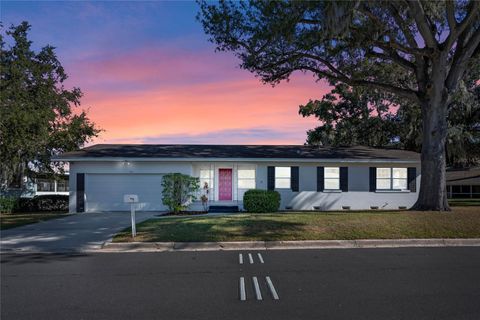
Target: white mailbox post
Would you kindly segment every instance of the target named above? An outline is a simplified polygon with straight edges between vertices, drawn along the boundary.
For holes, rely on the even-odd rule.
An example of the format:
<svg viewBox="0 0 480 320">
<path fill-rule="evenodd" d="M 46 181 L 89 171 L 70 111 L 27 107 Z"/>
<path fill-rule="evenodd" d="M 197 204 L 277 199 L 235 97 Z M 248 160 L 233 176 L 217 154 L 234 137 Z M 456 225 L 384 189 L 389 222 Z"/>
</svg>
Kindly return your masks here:
<svg viewBox="0 0 480 320">
<path fill-rule="evenodd" d="M 138 203 L 138 195 L 130 194 L 126 194 L 128 195 L 124 195 L 124 203 L 130 203 L 131 207 L 131 217 L 132 233 L 132 237 L 135 237 L 136 235 L 136 230 L 135 211 L 135 204 Z"/>
</svg>

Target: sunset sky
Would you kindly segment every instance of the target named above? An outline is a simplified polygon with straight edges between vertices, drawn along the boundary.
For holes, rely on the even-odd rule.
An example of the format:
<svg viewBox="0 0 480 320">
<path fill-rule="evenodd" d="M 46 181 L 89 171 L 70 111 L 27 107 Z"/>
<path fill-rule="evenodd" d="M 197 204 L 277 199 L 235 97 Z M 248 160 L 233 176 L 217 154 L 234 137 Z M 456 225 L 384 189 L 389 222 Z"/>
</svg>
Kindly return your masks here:
<svg viewBox="0 0 480 320">
<path fill-rule="evenodd" d="M 289 83 L 282 83 L 274 88 L 263 84 L 252 74 L 238 67 L 239 61 L 230 53 L 218 53 L 209 41 L 196 17 L 199 8 L 195 2 L 122 1 L 92 2 L 54 1 L 18 2 L 1 1 L 1 18 L 4 28 L 25 20 L 32 25 L 30 37 L 36 49 L 47 44 L 53 45 L 69 77 L 67 87 L 80 87 L 84 93 L 82 108 L 88 109 L 90 118 L 105 130 L 94 143 L 200 143 L 223 144 L 302 144 L 306 139 L 306 130 L 315 127 L 315 119 L 303 119 L 298 113 L 298 106 L 312 99 L 321 98 L 328 90 L 327 84 L 315 82 L 311 74 L 295 74 Z"/>
</svg>

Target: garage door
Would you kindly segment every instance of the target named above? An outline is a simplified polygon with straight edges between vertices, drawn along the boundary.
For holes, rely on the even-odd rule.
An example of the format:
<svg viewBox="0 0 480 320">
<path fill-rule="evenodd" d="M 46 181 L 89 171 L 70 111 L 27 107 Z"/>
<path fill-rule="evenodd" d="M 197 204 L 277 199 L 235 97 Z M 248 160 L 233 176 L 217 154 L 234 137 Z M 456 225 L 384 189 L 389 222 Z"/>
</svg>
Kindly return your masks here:
<svg viewBox="0 0 480 320">
<path fill-rule="evenodd" d="M 137 194 L 139 198 L 139 202 L 137 205 L 137 210 L 148 211 L 158 211 L 166 209 L 162 204 L 162 189 L 161 185 L 162 179 L 162 174 L 87 174 L 85 178 L 85 212 L 91 212 L 114 211 L 130 211 L 130 205 L 123 203 L 123 196 L 126 194 Z"/>
</svg>

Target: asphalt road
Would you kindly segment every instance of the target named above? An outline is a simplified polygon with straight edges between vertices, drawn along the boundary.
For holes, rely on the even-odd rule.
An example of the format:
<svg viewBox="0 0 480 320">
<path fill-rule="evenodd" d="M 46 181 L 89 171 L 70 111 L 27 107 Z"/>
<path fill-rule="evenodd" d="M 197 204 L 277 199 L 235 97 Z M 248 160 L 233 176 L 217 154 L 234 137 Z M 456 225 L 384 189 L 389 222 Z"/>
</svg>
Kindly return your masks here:
<svg viewBox="0 0 480 320">
<path fill-rule="evenodd" d="M 251 251 L 254 263 L 250 265 L 248 251 L 139 253 L 68 254 L 10 254 L 1 256 L 1 319 L 257 319 L 480 319 L 480 248 L 413 248 L 391 249 L 313 250 Z M 256 300 L 252 279 L 253 275 L 257 277 L 263 300 Z M 240 301 L 239 278 L 244 276 L 246 289 L 246 301 Z M 269 276 L 280 299 L 275 301 L 265 279 Z M 239 253 L 241 253 L 245 264 L 239 264 Z M 261 253 L 264 263 L 260 263 L 257 253 Z"/>
</svg>

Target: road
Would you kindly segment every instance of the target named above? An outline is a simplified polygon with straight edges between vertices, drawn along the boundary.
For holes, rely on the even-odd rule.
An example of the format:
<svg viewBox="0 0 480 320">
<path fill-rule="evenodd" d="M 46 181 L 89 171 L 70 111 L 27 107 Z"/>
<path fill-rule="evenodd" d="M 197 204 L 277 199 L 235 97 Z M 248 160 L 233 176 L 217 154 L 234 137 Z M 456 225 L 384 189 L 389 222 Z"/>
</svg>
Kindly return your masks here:
<svg viewBox="0 0 480 320">
<path fill-rule="evenodd" d="M 145 253 L 43 254 L 5 254 L 1 256 L 1 319 L 251 319 L 480 319 L 480 248 L 431 248 L 312 250 L 183 252 Z M 246 301 L 240 301 L 240 277 L 244 277 Z M 257 300 L 252 279 L 255 275 L 263 300 Z M 275 300 L 265 278 L 268 276 L 280 300 Z M 248 253 L 252 254 L 253 264 L 251 264 Z M 238 261 L 242 253 L 243 265 Z M 260 262 L 259 252 L 264 263 Z"/>
</svg>

